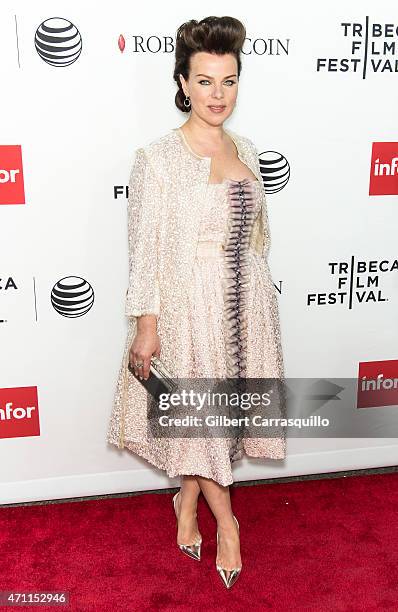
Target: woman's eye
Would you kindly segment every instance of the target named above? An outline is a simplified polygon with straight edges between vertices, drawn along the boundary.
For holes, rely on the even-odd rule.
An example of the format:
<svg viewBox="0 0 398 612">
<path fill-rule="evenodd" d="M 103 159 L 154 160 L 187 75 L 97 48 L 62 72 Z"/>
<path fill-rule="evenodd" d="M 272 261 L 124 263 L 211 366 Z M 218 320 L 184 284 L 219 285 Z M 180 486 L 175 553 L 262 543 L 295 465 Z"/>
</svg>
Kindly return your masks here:
<svg viewBox="0 0 398 612">
<path fill-rule="evenodd" d="M 231 79 L 228 79 L 228 80 L 224 82 L 226 83 L 230 83 L 232 85 L 236 83 L 237 82 Z M 199 84 L 208 83 L 209 83 L 209 80 L 205 79 L 199 81 Z"/>
</svg>

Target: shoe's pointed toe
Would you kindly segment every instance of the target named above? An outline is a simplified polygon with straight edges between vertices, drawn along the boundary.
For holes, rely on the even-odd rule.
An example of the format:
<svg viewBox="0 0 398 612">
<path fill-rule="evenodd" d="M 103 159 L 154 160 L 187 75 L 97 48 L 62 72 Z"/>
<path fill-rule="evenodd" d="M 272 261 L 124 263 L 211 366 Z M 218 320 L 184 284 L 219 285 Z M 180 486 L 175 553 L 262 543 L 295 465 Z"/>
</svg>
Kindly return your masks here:
<svg viewBox="0 0 398 612">
<path fill-rule="evenodd" d="M 200 561 L 201 557 L 201 543 L 194 543 L 196 544 L 188 545 L 179 545 L 180 550 L 191 558 Z"/>
<path fill-rule="evenodd" d="M 228 589 L 232 587 L 233 585 L 237 580 L 240 574 L 241 570 L 242 569 L 235 569 L 229 570 L 225 569 L 220 566 L 217 565 L 217 570 L 224 584 Z"/>
</svg>

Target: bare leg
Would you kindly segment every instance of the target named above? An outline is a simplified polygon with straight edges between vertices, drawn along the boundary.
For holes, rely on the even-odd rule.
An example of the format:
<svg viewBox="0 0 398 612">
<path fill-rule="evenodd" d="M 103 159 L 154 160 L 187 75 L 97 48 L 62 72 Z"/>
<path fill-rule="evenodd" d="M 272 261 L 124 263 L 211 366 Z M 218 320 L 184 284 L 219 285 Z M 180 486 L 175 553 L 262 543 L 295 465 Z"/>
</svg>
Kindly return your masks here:
<svg viewBox="0 0 398 612">
<path fill-rule="evenodd" d="M 238 529 L 234 519 L 231 504 L 229 487 L 225 487 L 210 479 L 199 476 L 196 476 L 197 481 L 208 503 L 210 508 L 216 519 L 219 536 L 219 546 L 218 548 L 216 562 L 224 568 L 230 570 L 241 566 L 240 543 Z"/>
<path fill-rule="evenodd" d="M 177 544 L 192 544 L 199 539 L 200 533 L 198 529 L 197 516 L 197 503 L 200 492 L 200 488 L 195 476 L 185 475 L 181 479 L 181 484 L 180 493 L 177 497 L 176 502 L 176 511 L 178 518 Z"/>
</svg>

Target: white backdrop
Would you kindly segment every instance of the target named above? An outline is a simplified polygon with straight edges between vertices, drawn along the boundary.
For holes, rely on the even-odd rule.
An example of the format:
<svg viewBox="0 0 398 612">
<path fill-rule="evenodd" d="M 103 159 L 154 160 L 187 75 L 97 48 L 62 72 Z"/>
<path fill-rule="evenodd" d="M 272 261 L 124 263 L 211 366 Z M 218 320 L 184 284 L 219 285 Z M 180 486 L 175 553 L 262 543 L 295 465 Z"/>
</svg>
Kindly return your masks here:
<svg viewBox="0 0 398 612">
<path fill-rule="evenodd" d="M 398 177 L 373 177 L 372 146 L 377 142 L 374 159 L 392 150 L 397 157 L 397 50 L 386 48 L 385 43 L 398 45 L 398 19 L 393 1 L 319 3 L 314 1 L 277 3 L 202 1 L 200 15 L 176 2 L 159 4 L 39 1 L 33 5 L 26 1 L 3 3 L 0 11 L 1 95 L 0 174 L 0 466 L 0 503 L 7 503 L 170 487 L 178 483 L 130 452 L 107 445 L 105 438 L 127 325 L 123 312 L 128 270 L 127 249 L 126 186 L 135 150 L 182 123 L 188 118 L 174 107 L 173 43 L 177 27 L 184 21 L 214 14 L 235 16 L 246 24 L 247 36 L 237 108 L 225 126 L 252 139 L 265 161 L 272 151 L 285 157 L 291 169 L 287 185 L 267 198 L 272 243 L 269 262 L 278 293 L 287 377 L 357 377 L 363 363 L 397 360 L 397 272 L 379 273 L 379 286 L 383 299 L 361 303 L 354 297 L 352 304 L 308 303 L 307 294 L 327 294 L 338 290 L 336 275 L 330 275 L 330 262 L 395 260 L 396 247 Z M 234 467 L 235 481 L 397 464 L 397 439 L 291 439 L 286 462 L 245 458 Z M 44 50 L 35 48 L 35 33 L 43 43 L 43 23 L 53 18 L 70 23 L 77 55 L 67 66 L 59 43 L 55 67 Z M 89 307 L 81 316 L 63 316 L 59 299 L 51 301 L 52 289 L 64 278 L 70 292 L 72 277 L 80 277 Z M 11 401 L 14 408 L 32 406 L 33 420 L 22 410 L 7 415 L 6 406 Z M 397 408 L 374 407 L 380 419 Z M 392 25 L 381 37 L 372 24 Z M 143 38 L 143 47 L 133 50 L 136 36 Z M 370 177 L 373 183 L 379 195 L 369 195 Z M 349 276 L 351 288 L 357 276 Z"/>
</svg>

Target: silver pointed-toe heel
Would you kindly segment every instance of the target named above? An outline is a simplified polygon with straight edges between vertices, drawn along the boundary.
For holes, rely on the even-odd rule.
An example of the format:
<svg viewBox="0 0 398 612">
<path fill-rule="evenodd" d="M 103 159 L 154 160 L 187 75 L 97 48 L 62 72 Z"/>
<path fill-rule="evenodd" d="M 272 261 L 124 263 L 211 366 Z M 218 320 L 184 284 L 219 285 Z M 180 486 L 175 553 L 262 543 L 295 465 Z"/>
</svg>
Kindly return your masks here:
<svg viewBox="0 0 398 612">
<path fill-rule="evenodd" d="M 199 561 L 201 557 L 201 550 L 202 538 L 200 538 L 199 541 L 189 545 L 185 544 L 177 544 L 181 551 L 185 554 L 191 558 Z M 179 490 L 173 497 L 172 501 L 173 501 L 174 512 L 175 512 L 177 523 L 178 528 L 178 519 L 176 509 L 176 499 L 180 492 Z"/>
<path fill-rule="evenodd" d="M 242 569 L 242 565 L 240 568 L 236 568 L 229 570 L 222 567 L 216 563 L 217 571 L 227 589 L 231 588 L 233 584 L 237 581 Z M 234 515 L 232 516 L 235 520 L 239 531 L 239 525 L 238 521 Z M 217 549 L 218 545 L 219 538 L 218 531 L 217 532 Z"/>
</svg>

